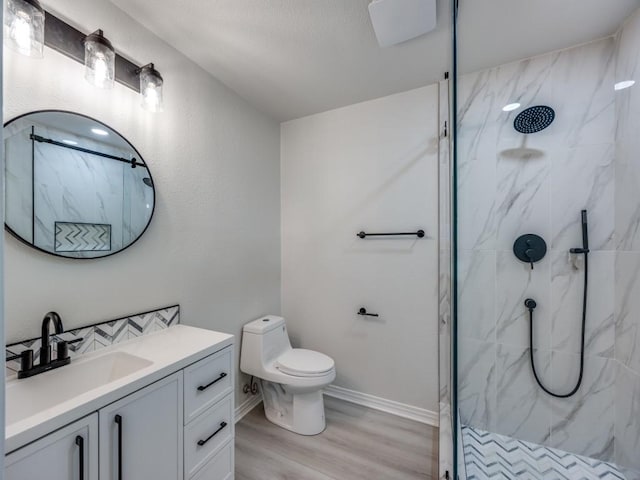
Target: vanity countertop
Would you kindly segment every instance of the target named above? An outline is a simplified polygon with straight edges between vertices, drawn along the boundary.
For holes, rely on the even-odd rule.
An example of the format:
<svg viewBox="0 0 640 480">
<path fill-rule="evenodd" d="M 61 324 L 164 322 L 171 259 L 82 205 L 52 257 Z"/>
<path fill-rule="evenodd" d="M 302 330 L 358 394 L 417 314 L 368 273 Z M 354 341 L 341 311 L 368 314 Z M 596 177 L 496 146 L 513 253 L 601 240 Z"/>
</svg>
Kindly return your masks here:
<svg viewBox="0 0 640 480">
<path fill-rule="evenodd" d="M 232 344 L 234 339 L 233 335 L 182 325 L 176 325 L 163 331 L 143 336 L 74 358 L 70 365 L 26 379 L 9 378 L 6 383 L 6 413 L 5 452 L 9 453 L 45 435 L 101 408 Z"/>
</svg>

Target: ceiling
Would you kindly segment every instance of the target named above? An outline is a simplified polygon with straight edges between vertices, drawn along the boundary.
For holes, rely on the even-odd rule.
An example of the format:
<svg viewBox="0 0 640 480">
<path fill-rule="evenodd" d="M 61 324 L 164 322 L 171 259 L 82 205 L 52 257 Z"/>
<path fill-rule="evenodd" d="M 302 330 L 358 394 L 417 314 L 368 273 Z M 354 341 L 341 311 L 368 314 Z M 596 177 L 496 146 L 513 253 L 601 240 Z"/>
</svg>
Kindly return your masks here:
<svg viewBox="0 0 640 480">
<path fill-rule="evenodd" d="M 368 15 L 368 0 L 110 0 L 115 4 L 261 110 L 280 122 L 437 82 L 450 68 L 450 0 L 438 0 L 438 26 L 432 33 L 384 50 L 378 46 Z M 459 55 L 461 71 L 472 71 L 577 44 L 614 33 L 625 17 L 640 5 L 640 0 L 460 0 Z"/>
<path fill-rule="evenodd" d="M 460 71 L 471 72 L 528 57 L 580 44 L 615 33 L 628 15 L 640 6 L 640 0 L 460 0 L 458 47 Z"/>
</svg>

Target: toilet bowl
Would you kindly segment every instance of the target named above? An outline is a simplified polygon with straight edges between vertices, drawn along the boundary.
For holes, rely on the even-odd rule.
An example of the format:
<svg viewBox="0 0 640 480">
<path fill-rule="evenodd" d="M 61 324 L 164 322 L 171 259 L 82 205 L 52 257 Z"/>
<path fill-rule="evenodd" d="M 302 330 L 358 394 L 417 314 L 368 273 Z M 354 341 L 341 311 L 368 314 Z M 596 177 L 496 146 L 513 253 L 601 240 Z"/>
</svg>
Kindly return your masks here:
<svg viewBox="0 0 640 480">
<path fill-rule="evenodd" d="M 329 357 L 316 351 L 292 348 L 288 336 L 284 318 L 270 315 L 255 320 L 245 325 L 243 329 L 240 368 L 244 373 L 254 376 L 260 380 L 262 394 L 266 418 L 276 425 L 302 435 L 315 435 L 321 433 L 326 427 L 324 412 L 323 389 L 335 380 L 336 373 L 334 361 Z"/>
</svg>

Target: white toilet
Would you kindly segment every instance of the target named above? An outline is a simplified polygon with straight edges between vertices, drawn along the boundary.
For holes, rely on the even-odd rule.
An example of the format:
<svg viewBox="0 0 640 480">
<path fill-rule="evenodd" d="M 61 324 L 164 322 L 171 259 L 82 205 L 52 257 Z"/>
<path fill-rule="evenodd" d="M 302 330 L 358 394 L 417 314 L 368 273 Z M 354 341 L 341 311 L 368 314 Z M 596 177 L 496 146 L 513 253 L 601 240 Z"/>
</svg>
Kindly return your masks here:
<svg viewBox="0 0 640 480">
<path fill-rule="evenodd" d="M 268 315 L 246 324 L 243 329 L 240 369 L 245 373 L 260 379 L 265 412 L 267 419 L 277 425 L 302 435 L 317 435 L 325 429 L 324 403 L 322 389 L 334 381 L 336 375 L 334 361 L 329 357 L 321 353 L 309 350 L 292 348 L 288 336 L 284 319 L 281 317 Z"/>
</svg>

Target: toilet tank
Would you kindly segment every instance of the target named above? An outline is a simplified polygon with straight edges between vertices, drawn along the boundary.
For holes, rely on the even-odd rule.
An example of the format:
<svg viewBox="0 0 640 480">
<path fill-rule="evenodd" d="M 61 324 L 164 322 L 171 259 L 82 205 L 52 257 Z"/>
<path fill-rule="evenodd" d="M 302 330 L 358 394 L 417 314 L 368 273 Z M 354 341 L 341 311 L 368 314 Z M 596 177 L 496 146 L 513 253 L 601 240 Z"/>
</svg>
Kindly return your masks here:
<svg viewBox="0 0 640 480">
<path fill-rule="evenodd" d="M 286 327 L 284 318 L 272 315 L 267 315 L 246 324 L 243 328 L 240 369 L 244 372 L 251 375 L 258 376 L 263 372 L 265 367 L 273 363 L 275 359 L 285 351 L 291 348 Z"/>
</svg>

